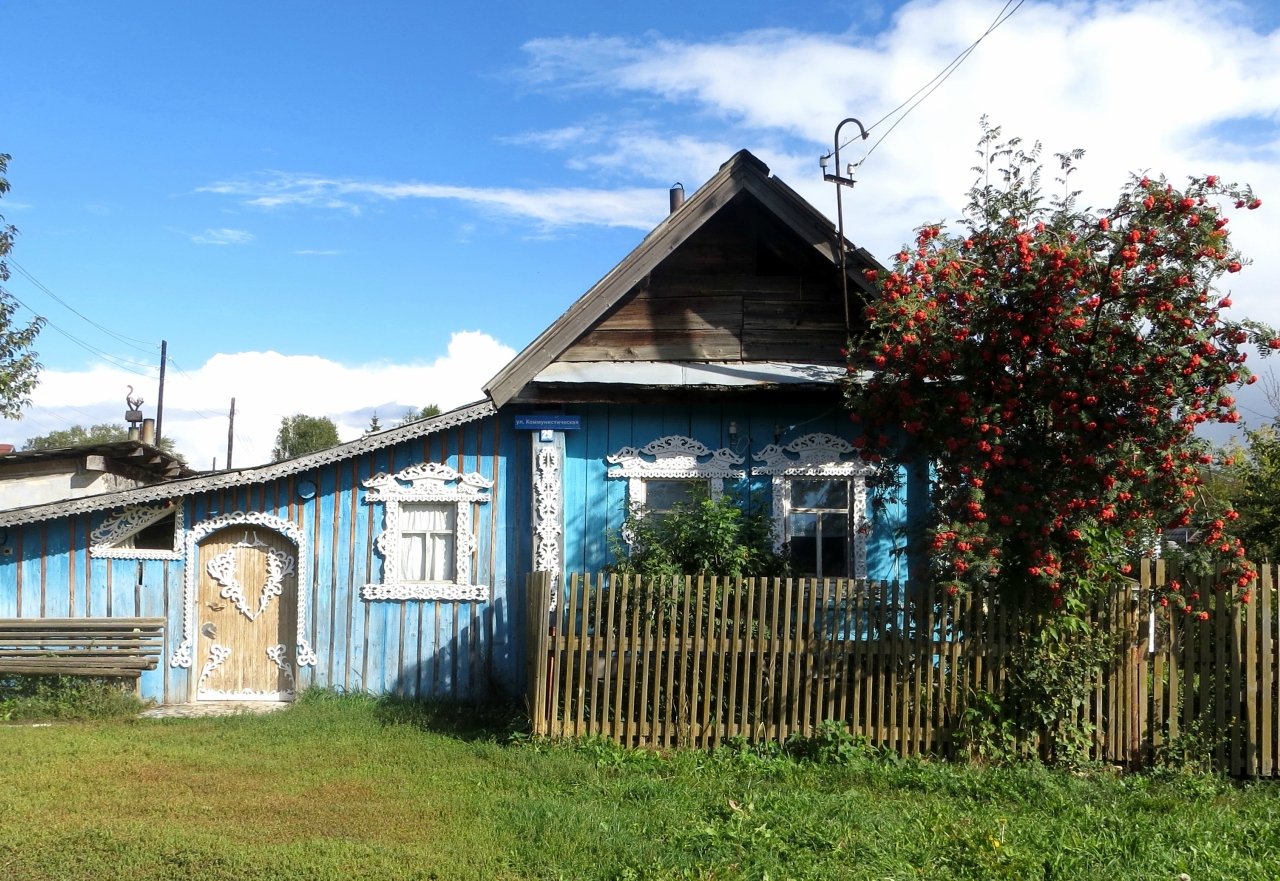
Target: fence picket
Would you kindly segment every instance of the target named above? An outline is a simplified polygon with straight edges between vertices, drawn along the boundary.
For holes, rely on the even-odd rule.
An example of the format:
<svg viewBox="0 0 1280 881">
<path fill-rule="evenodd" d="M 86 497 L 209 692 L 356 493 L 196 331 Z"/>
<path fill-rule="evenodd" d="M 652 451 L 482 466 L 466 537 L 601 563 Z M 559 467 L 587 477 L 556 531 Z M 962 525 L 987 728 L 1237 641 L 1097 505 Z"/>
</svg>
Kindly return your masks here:
<svg viewBox="0 0 1280 881">
<path fill-rule="evenodd" d="M 561 590 L 557 611 L 547 615 L 553 584 L 549 573 L 533 573 L 527 586 L 527 701 L 534 733 L 554 737 L 604 735 L 629 745 L 666 748 L 712 746 L 741 733 L 754 741 L 812 733 L 824 719 L 841 719 L 851 732 L 905 755 L 939 755 L 952 751 L 955 725 L 973 693 L 1002 686 L 1014 632 L 1023 622 L 998 595 L 934 593 L 927 585 L 826 580 L 687 578 L 680 580 L 570 574 Z M 1080 720 L 1096 725 L 1095 758 L 1138 767 L 1198 725 L 1213 741 L 1212 757 L 1218 770 L 1240 776 L 1278 776 L 1277 752 L 1277 568 L 1263 566 L 1248 605 L 1236 605 L 1209 580 L 1183 574 L 1182 592 L 1212 598 L 1209 618 L 1159 606 L 1157 588 L 1180 574 L 1162 561 L 1143 561 L 1135 583 L 1099 597 L 1091 610 L 1100 628 L 1116 634 L 1120 650 L 1115 663 L 1097 676 Z"/>
<path fill-rule="evenodd" d="M 1261 730 L 1260 734 L 1261 752 L 1261 766 L 1260 773 L 1264 776 L 1271 776 L 1277 772 L 1277 752 L 1273 728 L 1275 721 L 1273 716 L 1275 704 L 1271 698 L 1274 693 L 1275 650 L 1280 643 L 1274 630 L 1276 624 L 1273 614 L 1276 586 L 1274 566 L 1263 566 L 1260 588 L 1261 596 L 1255 598 L 1261 617 L 1260 671 L 1261 675 Z"/>
</svg>

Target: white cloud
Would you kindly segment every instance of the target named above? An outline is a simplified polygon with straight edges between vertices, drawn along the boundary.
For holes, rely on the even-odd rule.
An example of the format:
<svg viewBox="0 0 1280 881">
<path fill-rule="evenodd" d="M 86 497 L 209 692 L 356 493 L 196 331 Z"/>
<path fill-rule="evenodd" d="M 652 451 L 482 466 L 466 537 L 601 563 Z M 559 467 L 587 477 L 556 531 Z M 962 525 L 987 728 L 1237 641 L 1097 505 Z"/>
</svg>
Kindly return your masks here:
<svg viewBox="0 0 1280 881">
<path fill-rule="evenodd" d="M 281 418 L 298 413 L 333 418 L 343 441 L 355 439 L 365 431 L 375 410 L 384 428 L 395 425 L 406 411 L 434 403 L 444 410 L 484 398 L 481 386 L 514 356 L 514 351 L 487 334 L 471 331 L 453 333 L 446 353 L 425 363 L 345 365 L 319 356 L 250 352 L 216 355 L 195 371 L 167 373 L 162 430 L 195 468 L 208 469 L 216 458 L 220 466 L 226 465 L 228 414 L 231 397 L 236 399 L 234 466 L 245 467 L 268 462 Z M 149 417 L 155 414 L 155 380 L 103 366 L 81 371 L 44 370 L 29 417 L 21 422 L 0 422 L 1 436 L 20 447 L 23 439 L 74 424 L 123 423 L 125 388 L 132 384 L 146 400 L 142 409 Z"/>
<path fill-rule="evenodd" d="M 1280 234 L 1280 77 L 1280 31 L 1259 31 L 1248 5 L 1226 0 L 1086 0 L 1059 3 L 1028 0 L 907 116 L 892 115 L 990 26 L 998 8 L 986 0 L 918 0 L 901 5 L 878 30 L 865 29 L 854 12 L 850 29 L 826 34 L 774 28 L 699 40 L 669 38 L 657 33 L 537 39 L 526 43 L 525 86 L 554 94 L 561 109 L 581 99 L 582 118 L 504 139 L 509 147 L 555 151 L 570 172 L 591 176 L 591 187 L 496 188 L 271 172 L 210 184 L 201 190 L 264 209 L 291 206 L 359 211 L 366 206 L 408 200 L 449 200 L 498 217 L 529 221 L 545 232 L 579 224 L 647 229 L 662 218 L 662 201 L 636 182 L 684 183 L 690 193 L 740 147 L 751 149 L 800 194 L 834 218 L 834 189 L 821 181 L 816 157 L 829 149 L 836 122 L 851 114 L 872 127 L 871 140 L 848 144 L 841 158 L 861 164 L 856 189 L 844 192 L 845 226 L 852 240 L 884 258 L 896 251 L 920 223 L 960 217 L 973 174 L 979 118 L 986 115 L 1009 134 L 1043 142 L 1045 158 L 1081 146 L 1088 152 L 1073 183 L 1084 190 L 1084 204 L 1106 204 L 1132 172 L 1157 171 L 1180 183 L 1188 175 L 1210 173 L 1253 184 L 1268 206 L 1259 212 L 1232 212 L 1235 241 L 1255 263 L 1230 280 L 1236 313 L 1280 324 L 1280 255 L 1273 247 Z"/>
<path fill-rule="evenodd" d="M 550 188 L 530 190 L 460 186 L 418 182 L 383 182 L 270 172 L 204 186 L 197 191 L 234 196 L 246 205 L 266 209 L 289 207 L 314 207 L 346 210 L 358 214 L 364 203 L 420 199 L 457 201 L 505 217 L 533 220 L 545 230 L 580 225 L 650 229 L 662 216 L 647 209 L 653 206 L 652 192 L 646 189 L 603 190 L 587 188 Z"/>
<path fill-rule="evenodd" d="M 204 245 L 240 245 L 247 244 L 255 238 L 249 231 L 227 228 L 210 228 L 199 234 L 186 234 L 193 243 Z"/>
<path fill-rule="evenodd" d="M 856 174 L 858 188 L 844 193 L 845 226 L 851 238 L 880 256 L 891 255 L 921 223 L 959 217 L 972 179 L 979 119 L 985 114 L 1008 134 L 1043 142 L 1045 159 L 1079 146 L 1088 150 L 1075 181 L 1087 204 L 1107 204 L 1131 172 L 1160 171 L 1179 184 L 1189 175 L 1210 173 L 1252 184 L 1270 205 L 1280 196 L 1280 33 L 1253 29 L 1247 7 L 1231 2 L 1029 2 L 981 43 L 960 67 L 910 114 L 876 123 L 917 92 L 988 28 L 997 9 L 984 0 L 922 0 L 901 6 L 884 29 L 873 34 L 763 30 L 698 41 L 666 39 L 660 35 L 541 39 L 527 43 L 529 85 L 572 97 L 577 90 L 606 92 L 617 109 L 612 123 L 591 117 L 589 138 L 564 137 L 575 125 L 563 125 L 541 141 L 531 132 L 525 142 L 562 152 L 569 168 L 620 170 L 697 185 L 739 146 L 750 148 L 799 193 L 834 218 L 834 189 L 821 181 L 816 156 L 830 149 L 836 122 L 851 114 L 872 128 L 871 139 L 844 147 L 841 160 L 856 162 L 872 151 Z M 1238 313 L 1280 324 L 1280 257 L 1271 245 L 1280 238 L 1280 211 L 1266 210 L 1233 217 L 1237 245 L 1256 260 L 1248 271 L 1231 278 Z M 630 123 L 630 112 L 644 116 L 645 124 Z"/>
</svg>

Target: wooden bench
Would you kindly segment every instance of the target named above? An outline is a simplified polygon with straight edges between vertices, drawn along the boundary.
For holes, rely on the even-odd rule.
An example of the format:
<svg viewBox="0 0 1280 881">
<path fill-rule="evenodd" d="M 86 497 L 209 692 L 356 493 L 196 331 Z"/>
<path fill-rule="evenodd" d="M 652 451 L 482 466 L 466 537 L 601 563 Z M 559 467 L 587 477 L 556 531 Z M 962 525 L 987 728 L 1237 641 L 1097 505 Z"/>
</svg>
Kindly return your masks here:
<svg viewBox="0 0 1280 881">
<path fill-rule="evenodd" d="M 0 674 L 96 676 L 110 678 L 138 678 L 144 670 L 156 669 L 163 647 L 165 619 L 157 617 L 135 618 L 0 618 Z"/>
</svg>

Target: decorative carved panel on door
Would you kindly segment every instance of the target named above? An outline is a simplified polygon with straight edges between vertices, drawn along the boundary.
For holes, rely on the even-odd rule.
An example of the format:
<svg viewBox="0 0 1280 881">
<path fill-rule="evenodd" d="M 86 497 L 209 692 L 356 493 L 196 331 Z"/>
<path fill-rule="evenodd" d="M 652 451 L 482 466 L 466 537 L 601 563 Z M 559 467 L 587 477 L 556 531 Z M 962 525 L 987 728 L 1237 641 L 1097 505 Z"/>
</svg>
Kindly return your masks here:
<svg viewBox="0 0 1280 881">
<path fill-rule="evenodd" d="M 268 529 L 238 525 L 216 531 L 198 544 L 199 586 L 196 611 L 198 637 L 197 656 L 199 667 L 196 697 L 200 700 L 292 700 L 296 692 L 296 614 L 297 604 L 296 547 L 287 537 Z"/>
</svg>

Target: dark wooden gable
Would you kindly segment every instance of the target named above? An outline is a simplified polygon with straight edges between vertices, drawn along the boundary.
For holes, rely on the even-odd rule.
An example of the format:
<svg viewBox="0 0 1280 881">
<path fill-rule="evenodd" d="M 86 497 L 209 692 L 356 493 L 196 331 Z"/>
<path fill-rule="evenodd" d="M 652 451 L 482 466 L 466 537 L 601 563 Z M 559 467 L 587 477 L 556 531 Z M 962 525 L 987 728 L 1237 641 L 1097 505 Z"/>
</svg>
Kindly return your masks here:
<svg viewBox="0 0 1280 881">
<path fill-rule="evenodd" d="M 534 387 L 569 382 L 580 386 L 594 382 L 642 387 L 714 385 L 717 367 L 710 366 L 694 380 L 668 368 L 702 362 L 786 362 L 756 371 L 752 384 L 768 385 L 768 376 L 793 376 L 797 365 L 839 365 L 845 338 L 845 307 L 840 290 L 838 233 L 831 221 L 770 173 L 765 163 L 742 149 L 721 167 L 718 172 L 484 386 L 496 407 L 518 399 L 540 398 Z M 849 251 L 850 314 L 858 317 L 866 297 L 874 294 L 861 273 L 880 264 L 862 248 Z M 737 386 L 746 374 L 739 372 L 729 384 Z M 628 373 L 627 362 L 646 364 Z"/>
<path fill-rule="evenodd" d="M 819 364 L 842 363 L 841 349 L 846 340 L 844 309 L 838 268 L 768 210 L 750 192 L 742 191 L 675 249 L 555 360 L 565 361 L 780 361 Z"/>
</svg>

